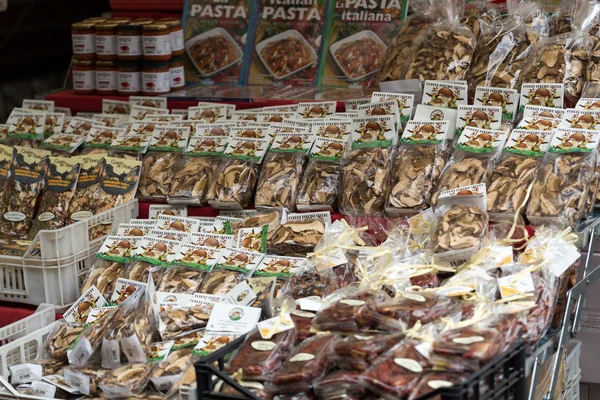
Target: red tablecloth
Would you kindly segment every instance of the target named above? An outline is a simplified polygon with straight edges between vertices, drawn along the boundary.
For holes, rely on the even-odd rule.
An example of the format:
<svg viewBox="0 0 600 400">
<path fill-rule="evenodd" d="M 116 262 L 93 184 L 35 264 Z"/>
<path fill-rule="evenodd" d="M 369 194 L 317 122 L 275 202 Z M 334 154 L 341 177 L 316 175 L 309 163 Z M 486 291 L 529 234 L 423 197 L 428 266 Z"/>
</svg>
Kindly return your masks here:
<svg viewBox="0 0 600 400">
<path fill-rule="evenodd" d="M 37 306 L 14 303 L 0 302 L 0 328 L 18 321 L 31 315 L 35 312 Z"/>
</svg>

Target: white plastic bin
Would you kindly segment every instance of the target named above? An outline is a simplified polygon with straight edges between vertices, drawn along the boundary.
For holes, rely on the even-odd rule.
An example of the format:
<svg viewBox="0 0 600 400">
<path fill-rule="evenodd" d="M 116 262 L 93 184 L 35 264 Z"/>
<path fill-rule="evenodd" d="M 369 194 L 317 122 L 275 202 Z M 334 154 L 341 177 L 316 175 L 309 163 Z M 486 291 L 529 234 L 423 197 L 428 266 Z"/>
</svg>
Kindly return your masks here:
<svg viewBox="0 0 600 400">
<path fill-rule="evenodd" d="M 572 340 L 567 343 L 566 348 L 566 381 L 569 386 L 577 379 L 577 385 L 579 385 L 579 381 L 581 378 L 580 360 L 581 356 L 582 342 L 576 340 Z"/>
<path fill-rule="evenodd" d="M 580 400 L 580 383 L 581 375 L 579 374 L 573 382 L 569 383 L 568 387 L 567 385 L 565 400 Z"/>
<path fill-rule="evenodd" d="M 60 229 L 40 231 L 23 257 L 0 255 L 0 300 L 37 305 L 44 303 L 54 304 L 59 312 L 65 310 L 79 298 L 82 283 L 95 260 L 95 255 L 107 235 L 91 240 L 89 236 L 90 228 L 111 223 L 109 234 L 117 228 L 120 223 L 127 222 L 138 215 L 138 202 L 135 200 Z M 38 243 L 42 255 L 35 256 Z"/>
<path fill-rule="evenodd" d="M 42 304 L 36 309 L 35 313 L 25 318 L 6 326 L 0 328 L 0 347 L 22 337 L 32 333 L 48 325 L 52 324 L 55 320 L 56 313 L 55 312 L 55 306 L 51 304 Z"/>
</svg>

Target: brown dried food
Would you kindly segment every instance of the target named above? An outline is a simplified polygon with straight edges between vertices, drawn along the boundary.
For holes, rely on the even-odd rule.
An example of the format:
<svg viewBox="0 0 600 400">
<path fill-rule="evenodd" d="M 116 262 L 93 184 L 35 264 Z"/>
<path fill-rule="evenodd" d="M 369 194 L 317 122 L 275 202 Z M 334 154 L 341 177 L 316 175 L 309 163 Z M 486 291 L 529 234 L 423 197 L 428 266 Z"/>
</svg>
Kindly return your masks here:
<svg viewBox="0 0 600 400">
<path fill-rule="evenodd" d="M 328 273 L 321 275 L 314 271 L 306 271 L 302 273 L 293 275 L 289 281 L 285 289 L 285 294 L 297 299 L 313 296 L 324 297 L 338 289 L 338 285 L 333 274 L 328 274 Z"/>
<path fill-rule="evenodd" d="M 82 294 L 86 292 L 91 286 L 95 286 L 98 290 L 104 296 L 108 298 L 113 292 L 117 279 L 125 276 L 125 266 L 123 263 L 104 260 L 100 260 L 93 268 L 81 291 Z"/>
<path fill-rule="evenodd" d="M 153 372 L 152 377 L 155 378 L 182 374 L 192 362 L 192 347 L 188 347 L 186 348 L 180 349 L 170 352 L 166 359 L 159 363 L 157 369 Z"/>
<path fill-rule="evenodd" d="M 151 152 L 146 155 L 143 161 L 139 187 L 138 191 L 141 196 L 148 198 L 165 198 L 169 194 L 169 190 L 179 163 L 181 158 L 180 153 L 172 152 Z"/>
<path fill-rule="evenodd" d="M 129 390 L 133 394 L 138 394 L 144 389 L 156 365 L 151 363 L 149 364 L 135 363 L 133 364 L 129 364 L 111 371 L 102 379 L 100 384 L 101 388 L 108 387 L 112 387 L 118 390 L 118 388 L 124 388 Z"/>
<path fill-rule="evenodd" d="M 2 204 L 3 218 L 0 225 L 2 235 L 23 240 L 27 239 L 28 235 L 35 213 L 35 207 L 38 196 L 44 186 L 44 180 L 31 183 L 22 183 L 9 176 L 4 193 L 4 196 Z M 22 216 L 15 221 L 6 220 L 6 214 L 10 212 L 15 212 Z"/>
<path fill-rule="evenodd" d="M 424 375 L 419 382 L 408 400 L 416 400 L 436 390 L 441 387 L 449 387 L 463 382 L 467 377 L 463 374 L 452 372 L 432 372 Z M 428 397 L 429 400 L 442 400 L 442 395 L 438 395 L 433 397 Z"/>
<path fill-rule="evenodd" d="M 126 274 L 127 279 L 139 282 L 147 283 L 148 281 L 149 274 L 152 273 L 153 280 L 156 288 L 160 285 L 163 275 L 163 271 L 161 268 L 146 262 L 140 261 L 135 261 L 129 265 Z"/>
<path fill-rule="evenodd" d="M 517 155 L 510 155 L 502 160 L 495 168 L 491 176 L 487 189 L 487 210 L 491 213 L 506 213 L 513 214 L 524 205 L 525 199 L 528 191 L 535 179 L 537 168 L 541 160 L 540 158 L 530 157 L 525 157 Z"/>
<path fill-rule="evenodd" d="M 238 272 L 225 270 L 212 270 L 203 281 L 202 285 L 200 288 L 200 293 L 219 295 L 224 295 L 235 286 L 244 280 L 244 275 Z"/>
<path fill-rule="evenodd" d="M 387 207 L 398 209 L 407 209 L 417 211 L 424 209 L 428 206 L 434 188 L 445 164 L 445 156 L 435 146 L 427 145 L 410 145 L 400 149 L 395 161 L 390 184 L 391 189 L 387 202 Z"/>
<path fill-rule="evenodd" d="M 124 308 L 123 312 L 124 314 L 119 320 L 116 330 L 115 337 L 120 339 L 127 338 L 134 336 L 138 339 L 142 349 L 146 355 L 150 355 L 151 345 L 156 331 L 156 327 L 154 315 L 153 305 L 151 301 L 147 301 L 144 297 L 145 293 L 143 293 L 134 309 L 131 309 L 130 312 L 126 312 L 126 307 L 119 307 L 119 309 Z"/>
<path fill-rule="evenodd" d="M 47 358 L 49 359 L 32 360 L 27 363 L 42 366 L 42 376 L 57 374 L 62 368 L 66 366 L 66 361 L 52 358 Z"/>
<path fill-rule="evenodd" d="M 85 395 L 92 396 L 100 394 L 100 391 L 98 385 L 106 375 L 109 371 L 108 370 L 95 367 L 94 368 L 82 367 L 77 367 L 71 366 L 67 369 L 78 374 L 83 374 L 89 378 L 89 392 Z"/>
<path fill-rule="evenodd" d="M 423 325 L 434 321 L 438 318 L 447 315 L 455 309 L 452 302 L 451 298 L 443 296 L 438 296 L 433 293 L 427 292 L 409 292 L 407 293 L 402 293 L 393 299 L 390 300 L 377 306 L 377 311 L 392 318 L 397 319 L 407 324 L 411 327 L 419 320 Z"/>
<path fill-rule="evenodd" d="M 297 203 L 315 209 L 314 207 L 323 206 L 324 209 L 335 209 L 337 203 L 340 168 L 339 164 L 327 162 L 315 162 L 309 164 L 303 176 L 298 192 Z"/>
<path fill-rule="evenodd" d="M 299 310 L 295 310 L 290 313 L 290 316 L 293 322 L 297 332 L 297 343 L 300 343 L 307 339 L 315 334 L 311 332 L 312 320 L 316 314 L 308 311 Z"/>
<path fill-rule="evenodd" d="M 165 341 L 184 336 L 193 331 L 205 327 L 210 316 L 210 310 L 207 310 L 200 306 L 193 306 L 191 307 L 187 307 L 170 309 L 160 312 L 160 318 L 165 326 L 164 330 L 161 332 L 161 336 Z"/>
<path fill-rule="evenodd" d="M 356 371 L 341 370 L 332 372 L 325 376 L 314 384 L 313 390 L 317 394 L 318 398 L 323 400 L 346 399 L 354 399 L 361 398 L 365 391 L 359 380 L 360 372 Z"/>
<path fill-rule="evenodd" d="M 74 190 L 69 190 L 62 192 L 55 192 L 47 189 L 42 195 L 37 216 L 33 221 L 29 235 L 29 240 L 33 240 L 38 232 L 41 230 L 54 230 L 62 228 L 66 223 L 68 219 L 68 215 L 69 205 L 74 195 Z M 51 216 L 50 219 L 43 218 L 47 216 Z"/>
<path fill-rule="evenodd" d="M 69 209 L 70 218 L 69 225 L 76 222 L 80 219 L 73 219 L 74 213 L 81 211 L 91 212 L 90 216 L 96 213 L 97 207 L 102 191 L 99 182 L 86 187 L 77 188 L 74 196 L 70 204 Z"/>
<path fill-rule="evenodd" d="M 371 148 L 359 150 L 352 154 L 347 164 L 342 167 L 339 205 L 340 211 L 346 215 L 375 215 L 383 211 L 388 184 L 388 172 L 391 168 L 392 149 L 387 148 Z"/>
<path fill-rule="evenodd" d="M 67 351 L 70 345 L 78 336 L 83 330 L 83 326 L 72 326 L 62 322 L 58 327 L 54 333 L 46 340 L 45 347 L 46 351 L 55 359 L 66 359 Z"/>
<path fill-rule="evenodd" d="M 177 293 L 184 293 L 193 294 L 199 291 L 203 279 L 206 273 L 204 271 L 178 266 L 172 266 L 163 277 L 158 290 L 162 292 Z"/>
<path fill-rule="evenodd" d="M 435 253 L 458 250 L 462 250 L 474 248 L 479 248 L 485 235 L 487 234 L 488 217 L 486 213 L 477 207 L 473 206 L 470 207 L 457 205 L 453 205 L 450 209 L 445 212 L 438 223 L 433 236 L 434 248 Z"/>
<path fill-rule="evenodd" d="M 290 221 L 281 225 L 276 229 L 268 233 L 267 240 L 267 248 L 270 253 L 278 255 L 298 257 L 305 257 L 307 253 L 312 252 L 315 246 L 321 238 L 325 230 L 325 224 L 319 219 L 308 218 L 298 221 Z"/>
<path fill-rule="evenodd" d="M 173 178 L 169 192 L 168 198 L 170 203 L 175 204 L 205 204 L 205 200 L 206 194 L 219 164 L 220 160 L 214 157 L 184 157 L 178 169 Z"/>
<path fill-rule="evenodd" d="M 488 27 L 499 15 L 498 10 L 490 4 L 486 2 L 474 2 L 467 5 L 466 6 L 465 14 L 461 20 L 471 31 L 474 34 L 475 38 L 479 40 L 480 36 L 487 26 Z"/>
<path fill-rule="evenodd" d="M 404 333 L 396 333 L 387 335 L 377 334 L 370 337 L 356 336 L 350 336 L 336 343 L 334 351 L 333 359 L 337 367 L 344 370 L 348 369 L 358 371 L 363 371 L 369 368 L 382 354 L 386 352 L 400 341 L 404 337 Z"/>
<path fill-rule="evenodd" d="M 291 211 L 295 210 L 297 190 L 301 178 L 304 161 L 304 156 L 297 153 L 269 153 L 265 159 L 261 171 L 256 190 L 255 203 L 256 207 L 284 207 Z"/>
<path fill-rule="evenodd" d="M 441 192 L 443 191 L 485 182 L 486 172 L 488 165 L 489 159 L 484 157 L 468 156 L 459 161 L 447 166 L 444 170 L 431 200 L 432 204 L 437 204 L 437 200 Z"/>
<path fill-rule="evenodd" d="M 590 165 L 588 154 L 559 154 L 541 167 L 531 193 L 527 211 L 528 218 L 541 217 L 564 217 L 569 224 L 577 225 L 585 212 L 586 195 L 594 174 L 594 167 Z"/>
<path fill-rule="evenodd" d="M 237 203 L 243 208 L 247 208 L 253 196 L 253 193 L 257 178 L 257 174 L 259 165 L 252 162 L 233 159 L 221 161 L 214 180 L 211 185 L 207 197 L 207 201 L 215 201 L 229 203 Z"/>
<path fill-rule="evenodd" d="M 472 359 L 485 362 L 491 359 L 500 353 L 504 343 L 503 336 L 503 332 L 493 329 L 478 328 L 470 326 L 465 328 L 450 330 L 442 333 L 439 338 L 433 342 L 432 350 L 437 353 L 449 356 L 458 356 L 467 359 Z"/>
</svg>

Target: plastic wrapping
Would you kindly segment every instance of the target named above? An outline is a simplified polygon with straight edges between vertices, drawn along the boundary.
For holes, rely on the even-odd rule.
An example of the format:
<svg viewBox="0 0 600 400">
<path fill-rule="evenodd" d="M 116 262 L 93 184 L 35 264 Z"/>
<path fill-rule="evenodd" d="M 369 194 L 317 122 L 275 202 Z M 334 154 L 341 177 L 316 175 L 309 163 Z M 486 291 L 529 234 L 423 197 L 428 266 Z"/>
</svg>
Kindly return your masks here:
<svg viewBox="0 0 600 400">
<path fill-rule="evenodd" d="M 84 328 L 82 325 L 69 325 L 63 318 L 56 323 L 55 328 L 48 336 L 44 344 L 44 349 L 47 354 L 56 359 L 62 359 L 66 360 L 67 356 L 67 351 L 72 342 L 77 338 Z"/>
<path fill-rule="evenodd" d="M 478 42 L 486 27 L 494 21 L 500 14 L 502 10 L 499 5 L 494 4 L 489 0 L 479 0 L 466 3 L 465 8 L 464 15 L 460 22 L 467 26 L 473 33 Z"/>
<path fill-rule="evenodd" d="M 156 388 L 161 392 L 169 392 L 172 388 L 182 377 L 185 370 L 193 363 L 195 358 L 192 354 L 192 347 L 175 350 L 170 352 L 167 357 L 162 360 L 152 374 L 151 380 Z"/>
<path fill-rule="evenodd" d="M 207 275 L 203 281 L 199 291 L 201 293 L 220 295 L 225 295 L 230 290 L 245 279 L 245 274 L 236 271 L 222 270 L 213 270 Z"/>
<path fill-rule="evenodd" d="M 324 233 L 326 225 L 320 218 L 314 218 L 309 214 L 304 215 L 300 214 L 296 214 L 297 218 L 288 218 L 288 221 L 268 233 L 266 245 L 267 251 L 271 254 L 294 257 L 305 257 L 308 253 L 312 252 Z"/>
<path fill-rule="evenodd" d="M 163 274 L 165 273 L 165 269 L 143 261 L 134 261 L 127 266 L 126 275 L 127 279 L 139 282 L 147 282 L 150 274 L 152 274 L 153 281 L 155 286 L 159 286 L 162 280 Z"/>
<path fill-rule="evenodd" d="M 365 391 L 360 382 L 359 377 L 360 373 L 356 371 L 351 371 L 343 370 L 331 372 L 315 383 L 313 389 L 319 399 L 326 400 L 331 400 L 343 398 L 346 399 L 361 398 Z"/>
<path fill-rule="evenodd" d="M 89 382 L 87 386 L 88 392 L 83 394 L 90 396 L 95 396 L 100 395 L 101 391 L 100 392 L 99 384 L 109 372 L 108 370 L 95 367 L 94 368 L 84 367 L 77 367 L 71 366 L 65 369 L 72 373 L 85 376 Z M 70 379 L 64 378 L 68 381 Z"/>
<path fill-rule="evenodd" d="M 425 374 L 420 380 L 416 386 L 412 394 L 410 395 L 409 400 L 416 400 L 431 393 L 441 388 L 448 387 L 461 383 L 467 379 L 466 375 L 454 372 L 447 372 L 441 371 L 439 372 L 433 372 Z M 428 397 L 429 400 L 441 400 L 441 394 L 433 397 Z"/>
<path fill-rule="evenodd" d="M 122 366 L 113 370 L 104 377 L 99 385 L 102 390 L 105 397 L 110 398 L 117 398 L 133 396 L 142 392 L 148 383 L 153 372 L 157 364 L 133 363 Z"/>
<path fill-rule="evenodd" d="M 226 159 L 221 161 L 207 195 L 207 199 L 211 204 L 224 203 L 237 203 L 242 208 L 247 208 L 252 200 L 258 173 L 259 165 L 253 162 L 234 159 Z"/>
<path fill-rule="evenodd" d="M 206 272 L 201 270 L 180 266 L 171 266 L 163 276 L 157 291 L 175 293 L 185 293 L 192 294 L 198 292 L 205 276 Z"/>
<path fill-rule="evenodd" d="M 167 201 L 171 204 L 184 205 L 203 205 L 207 202 L 205 198 L 209 187 L 212 182 L 219 163 L 221 159 L 214 157 L 196 157 L 184 156 L 181 161 L 177 170 L 172 180 Z"/>
<path fill-rule="evenodd" d="M 448 356 L 456 356 L 467 359 L 477 360 L 483 363 L 493 358 L 501 352 L 504 344 L 503 333 L 495 329 L 489 329 L 475 325 L 462 328 L 449 330 L 441 333 L 439 337 L 435 339 L 432 346 L 432 350 L 437 353 Z"/>
<path fill-rule="evenodd" d="M 159 317 L 161 321 L 160 328 L 161 337 L 166 341 L 179 338 L 199 329 L 205 327 L 209 319 L 211 310 L 201 306 L 187 306 L 189 307 L 168 308 L 160 313 Z"/>
<path fill-rule="evenodd" d="M 367 369 L 384 353 L 399 342 L 404 337 L 404 333 L 396 333 L 392 334 L 357 335 L 347 337 L 336 343 L 332 359 L 337 367 L 344 370 L 348 370 L 363 371 Z"/>
<path fill-rule="evenodd" d="M 138 198 L 145 200 L 165 200 L 168 194 L 176 172 L 182 157 L 180 153 L 176 152 L 148 152 L 145 156 L 143 162 L 140 182 L 138 192 Z"/>
<path fill-rule="evenodd" d="M 123 310 L 120 306 L 110 310 L 100 318 L 100 320 L 90 325 L 86 326 L 78 337 L 76 343 L 71 345 L 72 349 L 68 354 L 69 363 L 80 367 L 85 365 L 90 358 L 102 343 L 103 339 L 112 329 L 114 325 L 118 323 L 123 314 Z"/>
<path fill-rule="evenodd" d="M 291 211 L 295 211 L 297 192 L 301 177 L 306 156 L 304 153 L 270 152 L 265 156 L 256 188 L 255 207 L 283 207 Z"/>
<path fill-rule="evenodd" d="M 387 316 L 401 321 L 408 325 L 409 328 L 415 325 L 420 320 L 422 324 L 426 324 L 456 311 L 457 307 L 450 297 L 443 296 L 439 296 L 431 292 L 401 292 L 394 298 L 386 302 L 377 305 L 377 311 Z"/>
<path fill-rule="evenodd" d="M 101 193 L 100 182 L 106 163 L 104 156 L 101 154 L 97 154 L 82 157 L 82 164 L 75 194 L 72 199 L 69 206 L 69 225 L 84 218 L 88 218 L 96 213 Z"/>
<path fill-rule="evenodd" d="M 337 163 L 318 160 L 309 160 L 298 189 L 297 206 L 299 210 L 337 210 L 339 180 L 340 172 L 340 165 Z"/>
<path fill-rule="evenodd" d="M 297 335 L 296 337 L 297 343 L 299 343 L 314 335 L 316 333 L 311 332 L 312 320 L 316 315 L 314 312 L 299 310 L 295 310 L 290 313 L 290 317 L 296 328 Z"/>
<path fill-rule="evenodd" d="M 89 290 L 91 286 L 95 286 L 102 295 L 106 298 L 110 298 L 115 288 L 115 285 L 118 279 L 125 277 L 126 273 L 125 266 L 123 263 L 114 261 L 100 259 L 96 261 L 87 279 L 82 288 L 81 292 L 82 294 Z"/>
</svg>

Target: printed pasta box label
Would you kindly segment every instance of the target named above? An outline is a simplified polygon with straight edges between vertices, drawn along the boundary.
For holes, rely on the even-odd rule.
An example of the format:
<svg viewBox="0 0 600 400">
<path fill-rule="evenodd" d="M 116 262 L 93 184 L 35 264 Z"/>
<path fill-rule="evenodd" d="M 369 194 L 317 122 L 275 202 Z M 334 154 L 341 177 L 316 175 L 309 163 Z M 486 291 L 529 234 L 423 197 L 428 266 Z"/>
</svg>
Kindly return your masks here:
<svg viewBox="0 0 600 400">
<path fill-rule="evenodd" d="M 298 104 L 296 111 L 296 117 L 303 119 L 315 119 L 324 118 L 331 115 L 335 113 L 337 105 L 337 101 L 333 101 L 329 102 L 303 102 Z"/>
<path fill-rule="evenodd" d="M 164 239 L 148 237 L 146 236 L 141 240 L 139 245 L 133 253 L 134 258 L 139 260 L 148 262 L 155 265 L 166 266 L 172 262 L 176 255 L 180 244 L 180 242 Z"/>
<path fill-rule="evenodd" d="M 29 139 L 40 140 L 44 137 L 45 115 L 44 113 L 37 113 L 13 111 L 7 119 L 8 131 L 8 137 L 18 139 Z"/>
<path fill-rule="evenodd" d="M 458 108 L 456 123 L 455 137 L 459 137 L 462 133 L 465 127 L 471 127 L 483 129 L 494 130 L 500 129 L 501 125 L 502 113 L 501 107 L 475 106 L 460 105 Z"/>
<path fill-rule="evenodd" d="M 309 154 L 309 158 L 340 163 L 344 156 L 346 149 L 347 141 L 343 139 L 334 139 L 321 137 L 317 137 L 314 142 Z"/>
<path fill-rule="evenodd" d="M 547 131 L 536 131 L 520 129 L 513 129 L 502 151 L 526 156 L 539 157 L 543 156 L 548 149 L 550 140 L 553 132 Z"/>
<path fill-rule="evenodd" d="M 196 124 L 195 129 L 192 136 L 222 136 L 226 137 L 229 136 L 231 129 L 236 126 L 235 122 L 220 122 L 212 124 Z"/>
<path fill-rule="evenodd" d="M 589 130 L 600 130 L 600 110 L 596 111 L 590 110 L 583 110 L 567 109 L 563 116 L 561 121 L 558 126 L 561 128 L 569 128 Z"/>
<path fill-rule="evenodd" d="M 405 144 L 440 144 L 445 142 L 448 138 L 448 136 L 450 125 L 449 121 L 413 121 L 408 122 L 405 128 L 403 135 L 400 140 L 400 143 Z"/>
<path fill-rule="evenodd" d="M 557 128 L 562 120 L 558 119 L 542 117 L 528 116 L 529 117 L 524 117 L 518 125 L 517 128 L 529 130 L 539 130 L 552 131 Z"/>
<path fill-rule="evenodd" d="M 221 120 L 226 120 L 227 116 L 227 109 L 226 105 L 213 104 L 209 105 L 204 105 L 193 107 L 188 108 L 188 120 L 192 120 L 197 121 L 200 123 L 204 123 L 211 124 Z"/>
<path fill-rule="evenodd" d="M 287 257 L 267 255 L 263 259 L 253 274 L 255 276 L 273 276 L 290 277 L 305 264 L 306 260 L 305 258 L 293 257 Z"/>
<path fill-rule="evenodd" d="M 534 83 L 524 83 L 521 88 L 520 103 L 519 109 L 522 113 L 525 106 L 530 105 L 563 109 L 564 99 L 564 84 Z"/>
<path fill-rule="evenodd" d="M 190 129 L 187 127 L 180 127 L 163 126 L 155 128 L 154 132 L 148 148 L 149 150 L 160 151 L 180 151 L 186 148 L 188 140 L 190 136 Z"/>
<path fill-rule="evenodd" d="M 254 271 L 262 259 L 264 254 L 242 249 L 229 247 L 222 250 L 216 264 L 217 268 L 227 269 L 233 271 L 250 272 Z"/>
<path fill-rule="evenodd" d="M 126 134 L 126 128 L 104 127 L 92 127 L 86 137 L 85 147 L 105 148 L 109 146 L 113 140 L 120 136 Z"/>
<path fill-rule="evenodd" d="M 502 145 L 507 134 L 506 131 L 482 129 L 470 127 L 466 127 L 456 144 L 456 149 L 473 153 L 477 153 L 480 154 L 492 152 L 497 148 Z"/>
<path fill-rule="evenodd" d="M 107 99 L 102 99 L 102 114 L 114 114 L 129 115 L 131 108 L 129 101 L 123 101 Z"/>
<path fill-rule="evenodd" d="M 454 109 L 458 109 L 458 106 L 468 104 L 468 100 L 467 85 L 453 83 L 442 81 L 426 81 L 424 87 L 422 100 L 422 104 L 436 107 L 440 107 Z"/>
<path fill-rule="evenodd" d="M 89 314 L 93 308 L 105 306 L 107 302 L 95 286 L 91 286 L 63 315 L 63 317 L 69 324 L 83 324 L 87 319 Z"/>
<path fill-rule="evenodd" d="M 474 105 L 501 107 L 502 109 L 502 120 L 507 121 L 512 121 L 516 118 L 518 107 L 518 99 L 519 101 L 518 91 L 514 89 L 510 89 L 478 86 L 475 93 Z"/>
<path fill-rule="evenodd" d="M 600 98 L 580 98 L 577 103 L 575 107 L 575 109 L 584 110 L 600 110 Z"/>
<path fill-rule="evenodd" d="M 171 230 L 183 232 L 199 232 L 200 228 L 200 221 L 192 218 L 188 218 L 182 217 L 161 213 L 156 216 L 157 222 L 158 222 L 156 228 L 163 230 Z"/>
<path fill-rule="evenodd" d="M 352 126 L 351 147 L 353 148 L 370 147 L 390 147 L 396 143 L 396 136 L 395 121 L 393 116 L 380 116 L 376 117 L 358 118 L 353 120 Z"/>
<path fill-rule="evenodd" d="M 549 152 L 556 153 L 560 153 L 591 152 L 595 151 L 600 140 L 600 132 L 593 130 L 558 128 L 552 137 L 550 144 Z"/>
<path fill-rule="evenodd" d="M 523 113 L 523 118 L 531 117 L 548 118 L 558 119 L 562 119 L 566 111 L 565 109 L 561 109 L 549 107 L 536 106 L 530 105 L 525 105 Z"/>
<path fill-rule="evenodd" d="M 51 136 L 44 141 L 42 145 L 43 148 L 60 151 L 69 154 L 73 153 L 78 147 L 82 145 L 86 138 L 82 136 L 67 134 L 58 133 Z"/>
<path fill-rule="evenodd" d="M 410 94 L 395 93 L 385 92 L 373 92 L 371 98 L 371 102 L 375 103 L 383 101 L 396 100 L 401 121 L 402 124 L 406 124 L 407 121 L 411 118 L 414 104 L 414 100 L 415 96 Z"/>
</svg>

